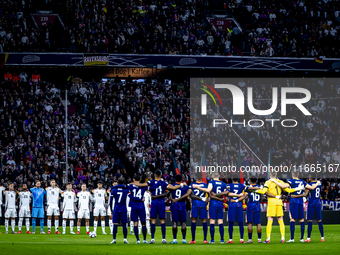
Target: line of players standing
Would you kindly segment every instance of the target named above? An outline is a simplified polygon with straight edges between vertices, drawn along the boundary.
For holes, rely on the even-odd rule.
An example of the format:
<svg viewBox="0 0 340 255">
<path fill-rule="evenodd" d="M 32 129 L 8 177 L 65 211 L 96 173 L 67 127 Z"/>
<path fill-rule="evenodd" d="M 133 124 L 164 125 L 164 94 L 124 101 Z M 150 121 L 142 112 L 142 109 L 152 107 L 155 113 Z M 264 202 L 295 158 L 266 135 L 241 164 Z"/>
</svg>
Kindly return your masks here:
<svg viewBox="0 0 340 255">
<path fill-rule="evenodd" d="M 91 207 L 94 202 L 94 207 L 93 212 L 94 220 L 93 224 L 95 233 L 97 230 L 98 222 L 100 216 L 102 230 L 102 234 L 105 234 L 105 216 L 109 216 L 109 223 L 111 234 L 113 233 L 112 210 L 108 202 L 110 195 L 110 189 L 106 191 L 103 187 L 101 182 L 98 182 L 98 187 L 90 192 L 87 189 L 86 184 L 82 184 L 81 189 L 77 194 L 73 191 L 71 183 L 66 184 L 66 190 L 62 191 L 56 184 L 55 180 L 51 180 L 49 188 L 42 189 L 40 181 L 36 181 L 34 188 L 28 189 L 26 184 L 23 184 L 21 192 L 14 190 L 14 184 L 10 183 L 7 191 L 0 185 L 0 219 L 2 215 L 1 207 L 4 200 L 5 214 L 4 212 L 5 222 L 5 233 L 8 234 L 9 224 L 11 219 L 11 229 L 13 234 L 22 233 L 23 220 L 25 219 L 26 231 L 27 234 L 35 234 L 37 219 L 40 220 L 40 233 L 45 235 L 44 228 L 45 207 L 46 209 L 48 234 L 51 234 L 53 216 L 54 220 L 55 234 L 61 234 L 59 231 L 59 222 L 60 210 L 59 201 L 61 196 L 63 198 L 62 207 L 62 222 L 63 234 L 66 234 L 66 230 L 67 220 L 69 220 L 70 232 L 72 234 L 80 234 L 81 219 L 85 219 L 86 231 L 88 235 L 90 233 L 89 224 Z M 150 235 L 150 228 L 149 219 L 151 198 L 148 192 L 144 192 L 142 201 L 145 209 L 146 221 L 146 226 Z M 17 207 L 19 209 L 18 232 L 16 232 Z M 77 211 L 77 233 L 73 231 Z M 30 232 L 30 219 L 32 216 L 32 222 L 33 232 Z M 127 211 L 130 215 L 130 206 L 127 206 Z M 131 233 L 134 224 L 131 221 Z M 47 207 L 44 206 L 46 200 Z M 31 201 L 32 203 L 32 213 L 31 210 Z"/>
</svg>

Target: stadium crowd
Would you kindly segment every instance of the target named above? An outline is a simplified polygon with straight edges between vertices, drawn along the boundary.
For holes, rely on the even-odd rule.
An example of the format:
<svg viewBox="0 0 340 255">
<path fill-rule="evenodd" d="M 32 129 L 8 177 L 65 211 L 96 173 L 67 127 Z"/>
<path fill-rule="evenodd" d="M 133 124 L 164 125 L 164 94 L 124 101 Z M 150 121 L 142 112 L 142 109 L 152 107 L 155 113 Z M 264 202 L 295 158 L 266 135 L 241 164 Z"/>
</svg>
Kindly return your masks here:
<svg viewBox="0 0 340 255">
<path fill-rule="evenodd" d="M 123 2 L 85 0 L 81 1 L 67 1 L 67 11 L 57 12 L 64 9 L 59 1 L 47 1 L 49 7 L 59 14 L 65 25 L 60 33 L 56 25 L 48 24 L 41 27 L 36 27 L 33 22 L 28 20 L 36 7 L 33 1 L 20 1 L 19 5 L 15 1 L 9 0 L 1 7 L 0 18 L 0 52 L 14 51 L 25 52 L 58 51 L 58 48 L 65 48 L 73 52 L 96 53 L 168 54 L 199 55 L 247 55 L 288 57 L 309 57 L 313 58 L 340 57 L 339 40 L 340 11 L 335 1 L 299 1 L 293 2 L 283 1 L 278 4 L 268 0 L 253 2 L 239 0 L 235 1 L 223 1 L 193 0 L 189 1 L 177 0 L 169 2 L 157 2 L 148 0 Z M 228 17 L 234 17 L 241 27 L 234 25 L 223 31 L 215 30 L 206 18 L 212 15 L 213 10 L 225 10 Z"/>
</svg>

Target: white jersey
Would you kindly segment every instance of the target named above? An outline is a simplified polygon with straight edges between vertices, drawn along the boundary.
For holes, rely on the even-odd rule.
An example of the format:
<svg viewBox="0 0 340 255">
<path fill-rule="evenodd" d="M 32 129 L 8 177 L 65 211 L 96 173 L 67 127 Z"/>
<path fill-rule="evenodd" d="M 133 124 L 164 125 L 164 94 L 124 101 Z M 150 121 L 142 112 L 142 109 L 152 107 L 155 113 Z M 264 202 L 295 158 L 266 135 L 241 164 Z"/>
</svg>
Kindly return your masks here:
<svg viewBox="0 0 340 255">
<path fill-rule="evenodd" d="M 77 200 L 76 197 L 75 193 L 72 191 L 66 191 L 62 193 L 62 197 L 64 198 L 63 203 L 63 207 L 64 211 L 67 210 L 74 210 L 74 204 L 76 201 Z"/>
<path fill-rule="evenodd" d="M 146 211 L 149 211 L 150 210 L 151 200 L 151 196 L 149 192 L 147 190 L 144 194 L 144 203 Z"/>
<path fill-rule="evenodd" d="M 83 209 L 87 209 L 88 211 L 89 207 L 89 202 L 91 198 L 91 196 L 90 192 L 87 191 L 83 192 L 82 191 L 77 194 L 78 200 L 79 210 Z"/>
<path fill-rule="evenodd" d="M 48 187 L 47 189 L 46 187 L 47 204 L 49 206 L 53 205 L 58 206 L 59 199 L 59 195 L 63 192 L 57 187 L 53 188 L 52 187 Z"/>
<path fill-rule="evenodd" d="M 0 186 L 0 205 L 4 204 L 3 203 L 3 193 L 5 189 L 3 186 Z"/>
<path fill-rule="evenodd" d="M 101 208 L 101 207 L 105 208 L 105 197 L 107 197 L 107 193 L 106 193 L 105 189 L 100 189 L 102 190 L 96 189 L 93 192 L 93 199 L 95 202 L 95 208 Z"/>
<path fill-rule="evenodd" d="M 19 204 L 19 208 L 23 207 L 28 208 L 30 207 L 30 204 L 32 195 L 30 191 L 21 191 L 19 194 L 20 203 Z"/>
<path fill-rule="evenodd" d="M 16 196 L 16 192 L 14 191 L 6 191 L 4 192 L 5 196 L 5 206 L 6 210 L 9 209 L 15 209 Z"/>
</svg>

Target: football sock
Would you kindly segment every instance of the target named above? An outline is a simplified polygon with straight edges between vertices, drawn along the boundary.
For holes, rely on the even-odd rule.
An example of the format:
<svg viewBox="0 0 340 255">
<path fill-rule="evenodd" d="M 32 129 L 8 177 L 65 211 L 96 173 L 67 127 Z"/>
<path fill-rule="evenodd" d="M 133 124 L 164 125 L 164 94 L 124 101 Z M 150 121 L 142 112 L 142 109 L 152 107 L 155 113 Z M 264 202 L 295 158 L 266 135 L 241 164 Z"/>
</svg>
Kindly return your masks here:
<svg viewBox="0 0 340 255">
<path fill-rule="evenodd" d="M 98 231 L 97 230 L 98 221 L 94 221 L 94 232 Z"/>
<path fill-rule="evenodd" d="M 240 235 L 240 239 L 242 239 L 243 241 L 244 235 L 244 227 L 243 222 L 239 222 L 238 224 L 239 224 Z"/>
<path fill-rule="evenodd" d="M 30 228 L 30 223 L 29 218 L 26 218 L 25 220 L 26 224 L 26 228 L 28 232 Z"/>
<path fill-rule="evenodd" d="M 229 232 L 229 239 L 233 239 L 233 228 L 234 222 L 230 222 L 229 220 L 229 230 L 228 228 Z"/>
<path fill-rule="evenodd" d="M 81 226 L 77 225 L 77 231 L 80 232 L 80 227 Z"/>
<path fill-rule="evenodd" d="M 322 221 L 317 223 L 319 224 L 319 230 L 322 238 L 323 236 L 324 238 L 324 230 Z"/>
<path fill-rule="evenodd" d="M 167 238 L 166 237 L 166 226 L 164 222 L 163 224 L 161 224 L 162 238 L 163 239 Z"/>
<path fill-rule="evenodd" d="M 252 240 L 252 233 L 249 233 L 248 231 L 248 239 L 251 240 Z"/>
<path fill-rule="evenodd" d="M 224 228 L 223 224 L 219 224 L 219 229 L 221 241 L 224 241 Z"/>
<path fill-rule="evenodd" d="M 173 238 L 175 241 L 177 238 L 177 224 L 172 226 Z"/>
<path fill-rule="evenodd" d="M 70 232 L 73 232 L 74 222 L 73 220 L 70 220 Z"/>
<path fill-rule="evenodd" d="M 51 230 L 52 220 L 49 220 L 48 218 L 47 223 L 48 231 L 50 231 Z"/>
<path fill-rule="evenodd" d="M 7 233 L 8 231 L 9 220 L 5 219 L 5 229 Z"/>
<path fill-rule="evenodd" d="M 210 229 L 211 241 L 214 241 L 215 225 L 214 224 L 210 224 Z"/>
<path fill-rule="evenodd" d="M 67 232 L 66 231 L 66 222 L 67 221 L 63 220 L 62 225 L 63 229 L 63 233 Z"/>
<path fill-rule="evenodd" d="M 182 237 L 184 241 L 186 238 L 186 225 L 182 225 L 181 229 L 182 233 Z"/>
<path fill-rule="evenodd" d="M 273 220 L 268 220 L 267 225 L 266 231 L 267 233 L 267 239 L 270 239 L 272 228 Z"/>
<path fill-rule="evenodd" d="M 311 236 L 311 235 L 313 224 L 312 222 L 308 222 L 308 231 L 307 229 L 308 234 L 307 237 L 310 238 Z"/>
<path fill-rule="evenodd" d="M 86 225 L 86 232 L 89 232 L 89 227 L 90 226 Z"/>
<path fill-rule="evenodd" d="M 102 232 L 105 233 L 105 221 L 101 221 Z"/>
<path fill-rule="evenodd" d="M 59 224 L 59 220 L 55 220 L 55 232 L 59 231 L 58 230 Z"/>
<path fill-rule="evenodd" d="M 295 222 L 291 221 L 290 224 L 291 239 L 292 241 L 294 238 L 295 226 Z"/>
<path fill-rule="evenodd" d="M 203 222 L 205 223 L 202 223 L 203 227 L 204 239 L 205 241 L 207 238 L 207 230 L 208 232 L 207 222 Z"/>
<path fill-rule="evenodd" d="M 261 239 L 262 233 L 263 232 L 258 232 L 258 239 Z"/>
<path fill-rule="evenodd" d="M 146 222 L 146 227 L 148 231 L 149 233 L 150 231 L 150 222 L 148 219 Z"/>
<path fill-rule="evenodd" d="M 156 229 L 156 225 L 155 224 L 151 224 L 151 239 L 154 239 L 155 231 Z"/>
<path fill-rule="evenodd" d="M 111 220 L 109 223 L 110 232 L 112 233 L 113 229 L 113 222 Z"/>
<path fill-rule="evenodd" d="M 35 232 L 36 220 L 36 218 L 33 218 L 32 220 L 32 224 L 33 232 Z"/>
<path fill-rule="evenodd" d="M 124 239 L 128 238 L 127 237 L 127 224 L 123 224 L 123 231 Z"/>
<path fill-rule="evenodd" d="M 18 224 L 18 228 L 20 232 L 22 228 L 23 218 L 19 218 Z"/>
<path fill-rule="evenodd" d="M 15 219 L 11 219 L 11 224 L 12 232 L 16 231 L 15 230 Z"/>
<path fill-rule="evenodd" d="M 146 226 L 142 226 L 142 228 L 143 240 L 146 240 L 147 233 L 147 229 Z"/>
<path fill-rule="evenodd" d="M 303 239 L 304 238 L 305 226 L 305 222 L 304 221 L 300 223 L 301 237 L 300 239 Z"/>
<path fill-rule="evenodd" d="M 134 226 L 134 233 L 136 237 L 137 241 L 141 240 L 139 238 L 139 233 L 138 226 Z"/>
<path fill-rule="evenodd" d="M 130 231 L 131 233 L 134 229 L 134 222 L 132 221 L 130 221 Z"/>
<path fill-rule="evenodd" d="M 192 239 L 194 242 L 195 238 L 196 226 L 196 222 L 192 222 L 191 225 L 191 229 Z"/>
<path fill-rule="evenodd" d="M 284 239 L 285 235 L 285 227 L 283 221 L 284 220 L 279 220 L 278 222 L 280 226 L 281 238 L 282 239 Z"/>
<path fill-rule="evenodd" d="M 116 238 L 118 225 L 114 224 L 113 229 L 113 238 L 115 241 Z"/>
<path fill-rule="evenodd" d="M 43 232 L 44 224 L 44 219 L 40 219 L 40 224 L 41 232 Z"/>
</svg>

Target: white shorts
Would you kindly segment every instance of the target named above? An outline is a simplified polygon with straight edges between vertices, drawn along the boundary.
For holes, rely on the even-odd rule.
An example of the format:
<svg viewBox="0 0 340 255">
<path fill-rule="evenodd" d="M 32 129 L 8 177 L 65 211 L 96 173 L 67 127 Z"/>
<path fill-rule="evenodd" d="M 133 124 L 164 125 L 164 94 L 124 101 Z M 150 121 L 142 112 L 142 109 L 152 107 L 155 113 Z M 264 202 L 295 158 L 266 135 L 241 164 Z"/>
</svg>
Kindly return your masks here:
<svg viewBox="0 0 340 255">
<path fill-rule="evenodd" d="M 106 211 L 105 207 L 102 207 L 98 208 L 94 208 L 93 216 L 95 217 L 102 216 L 106 216 Z"/>
<path fill-rule="evenodd" d="M 31 213 L 30 208 L 26 207 L 21 207 L 19 211 L 19 218 L 27 218 L 31 217 Z"/>
<path fill-rule="evenodd" d="M 75 214 L 74 210 L 64 210 L 63 213 L 63 219 L 75 219 Z"/>
<path fill-rule="evenodd" d="M 47 216 L 53 216 L 51 215 L 58 216 L 60 215 L 60 213 L 58 205 L 49 205 L 47 211 Z"/>
<path fill-rule="evenodd" d="M 81 209 L 78 211 L 77 218 L 80 219 L 84 218 L 86 219 L 90 219 L 90 213 L 89 209 Z"/>
<path fill-rule="evenodd" d="M 107 216 L 112 216 L 112 212 L 110 207 L 108 207 L 107 210 Z"/>
<path fill-rule="evenodd" d="M 17 214 L 16 209 L 7 209 L 5 212 L 5 216 L 6 220 L 8 218 L 16 218 L 17 216 Z"/>
</svg>

